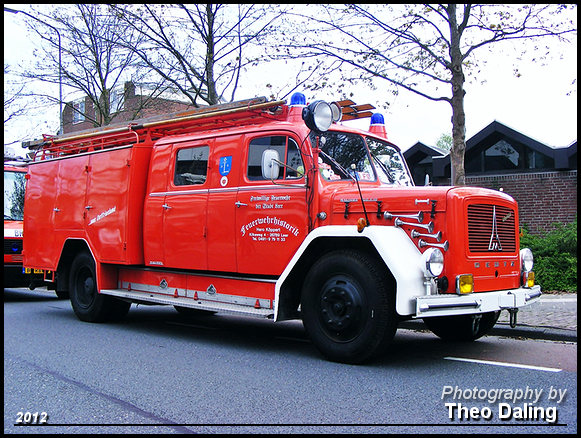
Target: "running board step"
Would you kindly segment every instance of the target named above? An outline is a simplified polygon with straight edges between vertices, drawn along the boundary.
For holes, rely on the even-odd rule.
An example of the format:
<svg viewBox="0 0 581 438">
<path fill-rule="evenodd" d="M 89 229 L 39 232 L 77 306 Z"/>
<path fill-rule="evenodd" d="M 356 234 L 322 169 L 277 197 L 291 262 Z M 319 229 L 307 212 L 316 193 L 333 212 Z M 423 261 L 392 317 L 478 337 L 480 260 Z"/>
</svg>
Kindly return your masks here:
<svg viewBox="0 0 581 438">
<path fill-rule="evenodd" d="M 130 291 L 123 289 L 106 289 L 99 292 L 103 294 L 109 295 L 128 300 L 156 304 L 186 307 L 214 312 L 219 312 L 267 318 L 274 318 L 274 310 L 267 308 L 257 308 L 245 305 L 234 304 L 208 301 L 196 301 L 192 298 L 174 297 L 167 295 L 152 294 L 148 292 Z"/>
</svg>

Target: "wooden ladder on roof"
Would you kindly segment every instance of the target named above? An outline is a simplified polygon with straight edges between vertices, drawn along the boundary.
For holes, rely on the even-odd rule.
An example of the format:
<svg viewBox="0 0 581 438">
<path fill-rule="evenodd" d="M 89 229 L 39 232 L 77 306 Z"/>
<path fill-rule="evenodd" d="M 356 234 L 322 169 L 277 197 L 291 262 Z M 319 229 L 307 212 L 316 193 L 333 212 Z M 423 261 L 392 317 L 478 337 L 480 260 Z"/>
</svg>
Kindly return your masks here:
<svg viewBox="0 0 581 438">
<path fill-rule="evenodd" d="M 257 98 L 193 109 L 184 111 L 145 118 L 82 131 L 63 136 L 45 136 L 40 140 L 23 143 L 23 147 L 35 150 L 35 161 L 50 159 L 124 145 L 141 143 L 147 140 L 155 140 L 164 136 L 196 132 L 206 129 L 217 129 L 228 126 L 248 124 L 261 118 L 275 118 L 285 117 L 288 110 L 284 107 L 285 101 L 269 101 L 264 97 Z"/>
<path fill-rule="evenodd" d="M 344 121 L 363 118 L 370 117 L 374 114 L 369 111 L 376 108 L 373 105 L 369 104 L 356 105 L 352 100 L 348 99 L 335 102 L 341 107 L 342 112 L 342 116 L 341 120 Z"/>
</svg>

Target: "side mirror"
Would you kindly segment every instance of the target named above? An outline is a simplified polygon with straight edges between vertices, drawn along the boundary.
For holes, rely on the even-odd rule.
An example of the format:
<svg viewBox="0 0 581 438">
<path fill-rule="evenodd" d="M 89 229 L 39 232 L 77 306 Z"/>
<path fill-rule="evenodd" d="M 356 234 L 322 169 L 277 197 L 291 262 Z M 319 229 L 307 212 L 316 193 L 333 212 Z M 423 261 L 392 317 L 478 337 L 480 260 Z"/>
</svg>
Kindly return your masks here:
<svg viewBox="0 0 581 438">
<path fill-rule="evenodd" d="M 268 149 L 263 152 L 261 165 L 262 175 L 264 179 L 273 180 L 278 179 L 280 170 L 279 161 L 279 155 L 277 151 L 272 149 Z"/>
<path fill-rule="evenodd" d="M 430 177 L 429 174 L 426 173 L 425 178 L 424 186 L 428 186 L 432 185 L 430 181 Z"/>
</svg>

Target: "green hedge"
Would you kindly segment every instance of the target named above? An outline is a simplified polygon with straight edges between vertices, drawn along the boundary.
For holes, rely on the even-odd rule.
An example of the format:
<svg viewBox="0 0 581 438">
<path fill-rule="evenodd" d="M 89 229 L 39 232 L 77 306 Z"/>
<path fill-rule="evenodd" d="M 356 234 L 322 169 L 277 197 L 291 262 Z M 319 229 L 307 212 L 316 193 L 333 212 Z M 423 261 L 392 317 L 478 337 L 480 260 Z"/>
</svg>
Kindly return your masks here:
<svg viewBox="0 0 581 438">
<path fill-rule="evenodd" d="M 577 217 L 574 222 L 567 224 L 553 224 L 555 229 L 540 235 L 531 235 L 525 225 L 521 231 L 520 248 L 528 247 L 533 251 L 534 260 L 535 283 L 540 285 L 543 291 L 577 292 Z"/>
</svg>

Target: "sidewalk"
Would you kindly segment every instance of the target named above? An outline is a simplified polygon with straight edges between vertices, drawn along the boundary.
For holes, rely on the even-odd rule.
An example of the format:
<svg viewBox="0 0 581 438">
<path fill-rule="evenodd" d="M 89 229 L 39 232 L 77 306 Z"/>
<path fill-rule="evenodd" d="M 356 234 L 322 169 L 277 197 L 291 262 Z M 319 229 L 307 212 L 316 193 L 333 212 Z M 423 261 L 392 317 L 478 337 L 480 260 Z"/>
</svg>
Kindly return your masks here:
<svg viewBox="0 0 581 438">
<path fill-rule="evenodd" d="M 507 311 L 503 311 L 497 323 L 491 332 L 491 334 L 514 337 L 519 336 L 538 339 L 559 340 L 577 342 L 577 294 L 543 294 L 539 303 L 524 308 L 519 311 L 517 315 L 517 326 L 513 329 L 510 328 L 509 321 L 509 316 Z"/>
<path fill-rule="evenodd" d="M 538 339 L 577 342 L 577 294 L 543 294 L 539 303 L 520 309 L 517 315 L 517 324 L 516 328 L 511 328 L 509 322 L 509 313 L 503 310 L 498 321 L 489 334 L 495 336 L 520 337 Z M 425 324 L 420 320 L 402 322 L 399 327 L 417 330 L 427 330 Z"/>
</svg>

